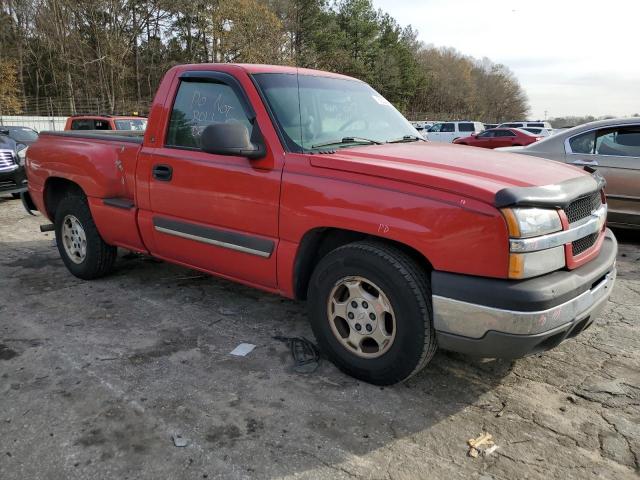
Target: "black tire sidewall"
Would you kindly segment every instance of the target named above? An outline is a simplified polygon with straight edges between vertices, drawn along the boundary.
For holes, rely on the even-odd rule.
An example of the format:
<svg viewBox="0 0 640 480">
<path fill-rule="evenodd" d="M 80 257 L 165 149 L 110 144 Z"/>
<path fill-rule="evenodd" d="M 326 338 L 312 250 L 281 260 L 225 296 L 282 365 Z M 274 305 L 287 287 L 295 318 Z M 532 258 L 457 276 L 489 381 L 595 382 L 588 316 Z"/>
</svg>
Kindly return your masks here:
<svg viewBox="0 0 640 480">
<path fill-rule="evenodd" d="M 404 275 L 393 263 L 380 256 L 370 254 L 357 248 L 343 248 L 331 253 L 320 262 L 311 279 L 308 298 L 312 329 L 321 348 L 340 369 L 351 375 L 369 382 L 379 384 L 388 384 L 403 380 L 411 375 L 423 357 L 425 345 L 425 335 L 432 334 L 430 327 L 430 310 L 429 300 L 423 292 L 421 299 L 417 296 Z M 396 334 L 393 344 L 387 352 L 380 357 L 367 359 L 350 352 L 338 341 L 332 330 L 327 317 L 327 302 L 330 294 L 337 281 L 348 276 L 360 276 L 370 280 L 381 288 L 391 303 L 396 319 Z"/>
<path fill-rule="evenodd" d="M 54 224 L 55 228 L 56 243 L 61 257 L 68 270 L 75 276 L 84 279 L 90 279 L 94 278 L 100 261 L 99 256 L 100 249 L 102 248 L 102 241 L 93 221 L 89 207 L 85 198 L 77 195 L 68 195 L 62 199 L 56 211 L 55 220 Z M 63 244 L 62 233 L 62 229 L 64 218 L 68 215 L 72 215 L 77 218 L 85 232 L 87 247 L 86 255 L 84 259 L 81 263 L 76 263 L 71 260 L 66 251 Z"/>
</svg>

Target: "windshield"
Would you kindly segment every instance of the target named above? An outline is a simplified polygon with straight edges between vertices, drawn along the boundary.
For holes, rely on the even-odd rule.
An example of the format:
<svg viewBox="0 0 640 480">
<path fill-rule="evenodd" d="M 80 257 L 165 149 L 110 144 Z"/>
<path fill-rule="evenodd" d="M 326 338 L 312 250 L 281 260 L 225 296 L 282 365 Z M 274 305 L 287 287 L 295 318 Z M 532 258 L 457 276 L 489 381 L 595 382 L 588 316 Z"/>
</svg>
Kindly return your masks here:
<svg viewBox="0 0 640 480">
<path fill-rule="evenodd" d="M 38 137 L 38 133 L 30 128 L 24 127 L 17 128 L 11 128 L 9 131 L 9 136 L 13 138 L 17 142 L 31 142 L 35 141 Z"/>
<path fill-rule="evenodd" d="M 318 76 L 285 74 L 256 74 L 254 77 L 263 93 L 289 149 L 295 151 L 308 151 L 319 147 L 343 148 L 356 145 L 382 143 L 410 138 L 422 139 L 420 135 L 402 115 L 385 99 L 367 84 L 358 81 Z"/>
<path fill-rule="evenodd" d="M 116 130 L 143 131 L 146 129 L 147 123 L 147 119 L 140 119 L 119 119 L 115 120 Z"/>
</svg>

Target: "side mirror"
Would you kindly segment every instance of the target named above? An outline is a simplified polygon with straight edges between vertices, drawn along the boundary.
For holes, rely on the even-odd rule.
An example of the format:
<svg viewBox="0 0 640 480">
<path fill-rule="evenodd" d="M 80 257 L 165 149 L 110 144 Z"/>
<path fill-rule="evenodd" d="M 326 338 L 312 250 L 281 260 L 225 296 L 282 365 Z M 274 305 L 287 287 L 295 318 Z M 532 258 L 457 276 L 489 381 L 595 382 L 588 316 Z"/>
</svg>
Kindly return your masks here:
<svg viewBox="0 0 640 480">
<path fill-rule="evenodd" d="M 208 126 L 203 130 L 201 137 L 201 147 L 203 151 L 213 154 L 236 156 L 245 157 L 251 159 L 258 159 L 266 156 L 266 149 L 262 135 L 258 127 L 254 123 L 253 133 L 250 138 L 249 132 L 246 126 L 238 122 L 232 123 L 215 123 Z"/>
</svg>

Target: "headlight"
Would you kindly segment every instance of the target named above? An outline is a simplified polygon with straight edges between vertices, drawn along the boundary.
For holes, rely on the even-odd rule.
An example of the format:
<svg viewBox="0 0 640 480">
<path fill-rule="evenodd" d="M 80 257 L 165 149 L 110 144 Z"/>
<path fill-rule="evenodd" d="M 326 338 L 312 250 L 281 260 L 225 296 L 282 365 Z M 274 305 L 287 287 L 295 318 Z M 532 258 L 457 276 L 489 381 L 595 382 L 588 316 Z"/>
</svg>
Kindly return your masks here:
<svg viewBox="0 0 640 480">
<path fill-rule="evenodd" d="M 511 209 L 503 209 L 502 213 L 506 221 L 510 238 L 514 239 L 531 238 L 554 233 L 562 230 L 562 225 L 558 212 L 552 209 L 532 208 L 513 208 Z M 521 253 L 510 251 L 509 260 L 509 278 L 516 279 L 530 278 L 554 271 L 565 266 L 565 254 L 563 245 L 531 252 Z"/>
<path fill-rule="evenodd" d="M 28 147 L 18 151 L 17 155 L 19 160 L 19 165 L 24 166 L 26 157 L 26 153 L 28 149 Z"/>
<path fill-rule="evenodd" d="M 512 209 L 503 209 L 502 212 L 507 222 L 509 233 L 511 238 L 526 238 L 533 237 L 555 232 L 562 230 L 562 225 L 557 210 L 536 208 L 514 208 Z"/>
</svg>

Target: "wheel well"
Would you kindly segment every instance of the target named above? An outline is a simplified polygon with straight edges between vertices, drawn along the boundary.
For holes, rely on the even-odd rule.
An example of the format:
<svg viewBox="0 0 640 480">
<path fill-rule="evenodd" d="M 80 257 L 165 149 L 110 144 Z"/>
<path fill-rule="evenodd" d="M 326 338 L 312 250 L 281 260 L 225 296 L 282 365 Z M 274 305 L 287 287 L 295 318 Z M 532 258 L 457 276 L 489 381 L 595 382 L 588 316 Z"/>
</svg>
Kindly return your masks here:
<svg viewBox="0 0 640 480">
<path fill-rule="evenodd" d="M 333 228 L 317 228 L 306 233 L 300 244 L 294 266 L 294 294 L 297 299 L 306 299 L 309 280 L 318 262 L 328 253 L 344 245 L 366 239 L 375 239 L 397 248 L 407 254 L 427 270 L 431 272 L 433 268 L 428 259 L 415 249 L 399 242 L 385 238 L 353 231 Z"/>
<path fill-rule="evenodd" d="M 68 192 L 73 192 L 83 196 L 85 195 L 81 187 L 77 184 L 67 179 L 56 177 L 51 177 L 45 182 L 44 197 L 45 207 L 49 218 L 53 221 L 55 220 L 55 212 L 60 202 Z"/>
</svg>

